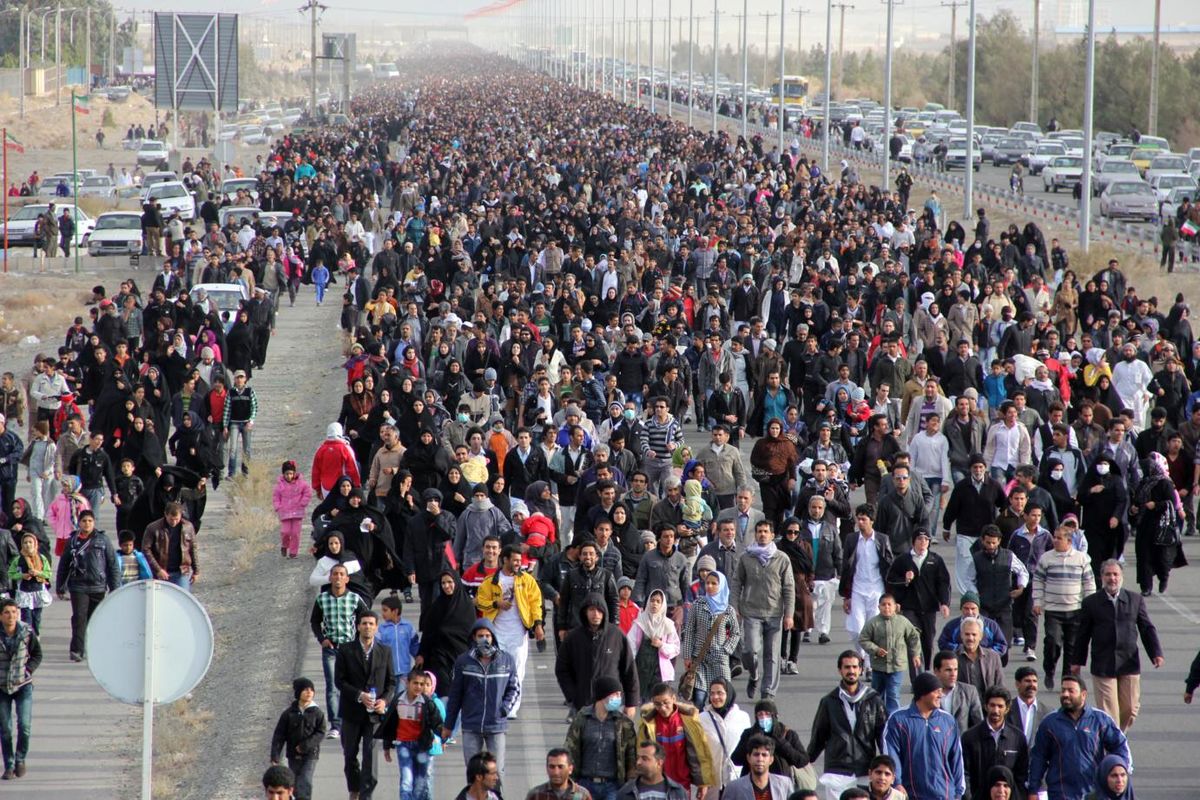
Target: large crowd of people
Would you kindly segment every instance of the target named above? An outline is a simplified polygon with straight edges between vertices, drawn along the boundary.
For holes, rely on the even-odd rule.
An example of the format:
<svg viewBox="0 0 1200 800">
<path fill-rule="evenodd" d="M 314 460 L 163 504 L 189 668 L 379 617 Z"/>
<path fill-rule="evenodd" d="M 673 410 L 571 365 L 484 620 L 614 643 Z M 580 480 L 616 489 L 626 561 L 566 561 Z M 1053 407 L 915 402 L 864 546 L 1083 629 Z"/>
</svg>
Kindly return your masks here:
<svg viewBox="0 0 1200 800">
<path fill-rule="evenodd" d="M 189 590 L 199 577 L 207 498 L 246 470 L 259 406 L 252 379 L 265 362 L 281 298 L 314 303 L 302 286 L 337 287 L 345 363 L 342 406 L 313 456 L 283 462 L 274 492 L 282 559 L 313 556 L 311 632 L 322 653 L 324 709 L 314 681 L 301 675 L 271 737 L 266 796 L 310 798 L 321 751 L 340 746 L 349 797 L 370 800 L 378 786 L 379 756 L 398 765 L 401 800 L 425 800 L 457 771 L 434 763 L 445 752 L 462 754 L 471 800 L 528 791 L 528 798 L 631 800 L 842 798 L 1132 798 L 1130 732 L 1140 707 L 1141 650 L 1156 668 L 1164 655 L 1144 598 L 1165 591 L 1195 528 L 1200 356 L 1182 295 L 1172 305 L 1138 295 L 1114 260 L 1093 276 L 1075 274 L 1067 250 L 1032 224 L 994 231 L 986 214 L 941 228 L 939 210 L 862 183 L 850 167 L 829 175 L 801 151 L 702 132 L 473 51 L 411 58 L 400 81 L 363 92 L 349 124 L 284 135 L 261 164 L 258 206 L 292 215 L 282 225 L 237 218 L 197 225 L 166 237 L 166 257 L 145 298 L 132 278 L 110 293 L 97 286 L 94 306 L 26 376 L 6 376 L 0 398 L 1 590 L 0 701 L 6 780 L 24 776 L 41 610 L 57 594 L 73 604 L 70 660 L 86 657 L 85 622 L 107 593 L 134 579 L 169 580 Z M 505 779 L 506 735 L 527 716 L 530 660 L 548 657 L 569 718 L 561 746 L 546 753 L 547 783 L 531 788 Z M 827 659 L 837 684 L 799 720 L 779 703 L 804 647 L 833 644 Z M 227 321 L 193 284 L 240 282 L 251 299 Z M 220 170 L 189 162 L 188 181 L 212 184 Z M 1136 592 L 1124 587 L 1126 556 L 1133 560 Z M 16 496 L 21 471 L 29 475 L 29 499 Z M 1185 698 L 1200 684 L 1199 658 Z"/>
</svg>

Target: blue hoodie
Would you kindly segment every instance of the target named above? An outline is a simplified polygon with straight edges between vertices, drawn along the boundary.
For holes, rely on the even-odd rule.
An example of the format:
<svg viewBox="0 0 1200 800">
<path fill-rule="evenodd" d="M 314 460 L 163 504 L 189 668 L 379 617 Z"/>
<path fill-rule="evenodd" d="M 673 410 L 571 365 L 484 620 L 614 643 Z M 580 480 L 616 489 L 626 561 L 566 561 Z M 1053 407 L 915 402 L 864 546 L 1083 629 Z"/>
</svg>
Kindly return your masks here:
<svg viewBox="0 0 1200 800">
<path fill-rule="evenodd" d="M 955 800 L 963 795 L 966 789 L 959 730 L 954 717 L 940 709 L 934 709 L 929 718 L 923 717 L 914 703 L 893 713 L 884 727 L 884 745 L 886 752 L 896 762 L 895 785 L 903 786 L 908 796 L 922 800 Z"/>
<path fill-rule="evenodd" d="M 1030 794 L 1039 791 L 1044 778 L 1048 796 L 1052 800 L 1069 800 L 1083 796 L 1093 789 L 1099 763 L 1104 755 L 1112 754 L 1120 756 L 1132 770 L 1132 759 L 1126 738 L 1112 718 L 1104 711 L 1086 705 L 1079 719 L 1075 720 L 1060 709 L 1048 714 L 1039 724 L 1030 755 L 1027 789 Z"/>
<path fill-rule="evenodd" d="M 477 658 L 472 644 L 470 649 L 456 659 L 453 669 L 453 678 L 448 697 L 445 726 L 453 730 L 461 710 L 462 714 L 462 729 L 467 732 L 488 734 L 505 732 L 508 725 L 508 715 L 519 697 L 521 689 L 512 656 L 498 649 L 486 666 Z M 493 642 L 498 648 L 499 638 L 492 623 L 485 619 L 478 619 L 470 630 L 472 643 L 477 631 L 485 629 L 491 632 Z"/>
<path fill-rule="evenodd" d="M 408 675 L 412 668 L 414 658 L 417 654 L 420 642 L 420 638 L 411 624 L 402 619 L 395 622 L 380 621 L 376 635 L 377 640 L 389 647 L 392 654 L 392 660 L 393 674 L 399 677 Z M 398 685 L 404 682 L 398 680 Z"/>
</svg>

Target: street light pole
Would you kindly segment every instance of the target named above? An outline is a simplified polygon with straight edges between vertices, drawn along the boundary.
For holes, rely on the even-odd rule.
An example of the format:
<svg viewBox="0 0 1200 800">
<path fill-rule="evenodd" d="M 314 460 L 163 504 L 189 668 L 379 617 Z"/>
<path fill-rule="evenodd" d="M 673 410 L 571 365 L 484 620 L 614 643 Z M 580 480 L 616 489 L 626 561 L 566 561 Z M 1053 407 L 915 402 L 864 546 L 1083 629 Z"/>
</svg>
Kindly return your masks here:
<svg viewBox="0 0 1200 800">
<path fill-rule="evenodd" d="M 1088 11 L 1085 78 L 1084 134 L 1085 159 L 1082 175 L 1080 215 L 1080 247 L 1085 253 L 1089 250 L 1090 236 L 1092 182 L 1090 151 L 1093 136 L 1095 57 L 1095 0 L 1088 0 Z"/>
<path fill-rule="evenodd" d="M 780 0 L 779 53 L 778 59 L 779 77 L 779 89 L 778 93 L 779 103 L 778 128 L 778 150 L 781 160 L 784 150 L 785 129 L 786 121 L 785 94 L 786 87 L 784 78 L 785 74 L 785 49 L 784 44 L 785 40 L 786 0 Z"/>
<path fill-rule="evenodd" d="M 884 0 L 887 8 L 886 17 L 886 36 L 884 88 L 884 102 L 883 153 L 882 188 L 884 192 L 890 191 L 890 141 L 892 130 L 892 82 L 894 39 L 894 7 L 896 0 Z"/>
<path fill-rule="evenodd" d="M 830 117 L 831 109 L 832 81 L 832 17 L 833 7 L 832 0 L 827 0 L 827 9 L 826 28 L 823 114 L 822 171 L 827 177 L 829 173 L 831 125 Z"/>
<path fill-rule="evenodd" d="M 1032 41 L 1031 89 L 1029 121 L 1038 122 L 1039 59 L 1040 0 L 1033 0 L 1034 6 Z"/>
<path fill-rule="evenodd" d="M 711 126 L 713 135 L 717 134 L 718 98 L 718 51 L 719 15 L 718 0 L 714 0 L 713 15 L 713 41 L 712 64 L 712 78 L 713 82 L 712 91 Z"/>
<path fill-rule="evenodd" d="M 649 86 L 650 96 L 649 105 L 651 113 L 656 113 L 656 83 L 655 70 L 656 66 L 655 27 L 655 0 L 650 0 L 650 15 L 648 23 L 649 31 Z"/>
<path fill-rule="evenodd" d="M 688 124 L 689 130 L 693 125 L 694 97 L 694 81 L 695 29 L 694 0 L 689 0 L 688 65 Z"/>
<path fill-rule="evenodd" d="M 1150 135 L 1157 135 L 1158 110 L 1159 104 L 1158 94 L 1159 74 L 1159 59 L 1161 28 L 1161 0 L 1155 0 L 1154 26 L 1152 47 L 1149 98 L 1149 117 L 1147 130 Z"/>
<path fill-rule="evenodd" d="M 966 143 L 967 151 L 964 182 L 964 202 L 965 206 L 964 217 L 968 222 L 974 214 L 973 203 L 974 149 L 975 108 L 976 54 L 976 0 L 968 0 L 968 23 L 969 29 L 967 90 L 966 105 L 967 122 Z"/>
<path fill-rule="evenodd" d="M 740 46 L 742 57 L 742 98 L 741 121 L 741 136 L 746 140 L 748 136 L 748 62 L 749 58 L 748 47 L 748 0 L 743 0 L 743 8 L 741 20 L 741 39 Z"/>
</svg>

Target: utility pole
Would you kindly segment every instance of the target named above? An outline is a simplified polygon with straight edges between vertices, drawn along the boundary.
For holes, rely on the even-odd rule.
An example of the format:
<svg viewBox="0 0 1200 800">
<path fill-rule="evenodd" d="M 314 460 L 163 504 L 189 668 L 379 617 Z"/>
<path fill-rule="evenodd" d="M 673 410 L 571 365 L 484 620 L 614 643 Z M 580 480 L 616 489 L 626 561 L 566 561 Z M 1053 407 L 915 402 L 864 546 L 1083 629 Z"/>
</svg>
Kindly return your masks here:
<svg viewBox="0 0 1200 800">
<path fill-rule="evenodd" d="M 694 103 L 694 75 L 695 35 L 696 25 L 694 11 L 694 0 L 689 0 L 688 6 L 689 14 L 688 43 L 688 124 L 689 130 L 693 125 Z"/>
<path fill-rule="evenodd" d="M 831 127 L 830 120 L 832 85 L 832 0 L 826 0 L 827 4 L 825 50 L 825 66 L 824 73 L 822 131 L 822 162 L 821 169 L 823 174 L 827 175 L 829 171 Z"/>
<path fill-rule="evenodd" d="M 307 4 L 300 9 L 300 13 L 309 12 L 310 16 L 310 45 L 311 49 L 310 60 L 311 71 L 310 80 L 310 101 L 309 112 L 311 116 L 315 118 L 317 111 L 316 95 L 317 75 L 317 61 L 318 57 L 317 42 L 318 10 L 323 11 L 326 7 L 319 4 L 317 0 L 308 0 Z"/>
<path fill-rule="evenodd" d="M 957 9 L 968 4 L 964 0 L 951 0 L 951 2 L 942 2 L 941 6 L 951 8 L 950 49 L 948 89 L 947 96 L 947 108 L 954 109 L 955 101 L 956 57 L 956 35 Z"/>
<path fill-rule="evenodd" d="M 784 149 L 786 119 L 785 96 L 786 89 L 785 74 L 785 51 L 784 44 L 785 38 L 786 0 L 780 0 L 779 66 L 779 87 L 778 96 L 779 100 L 778 135 L 778 151 L 781 159 Z"/>
<path fill-rule="evenodd" d="M 1040 22 L 1040 0 L 1033 0 L 1034 4 L 1032 39 L 1032 54 L 1030 112 L 1029 120 L 1036 123 L 1038 119 L 1038 108 L 1039 100 L 1038 96 L 1039 80 L 1039 44 Z"/>
<path fill-rule="evenodd" d="M 977 0 L 969 0 L 968 5 L 968 50 L 966 111 L 967 127 L 966 135 L 967 153 L 964 171 L 964 220 L 972 220 L 975 214 L 973 195 L 973 184 L 974 178 L 973 157 L 976 146 L 974 140 L 975 123 L 976 71 L 976 8 Z M 1084 140 L 1090 142 L 1090 131 Z M 1090 171 L 1084 168 L 1085 173 Z"/>
<path fill-rule="evenodd" d="M 713 83 L 712 88 L 711 127 L 712 135 L 716 135 L 718 127 L 717 117 L 718 113 L 718 85 L 719 25 L 719 0 L 714 0 L 713 13 L 713 40 L 712 67 Z"/>
<path fill-rule="evenodd" d="M 884 108 L 883 157 L 882 188 L 885 193 L 890 191 L 890 144 L 892 133 L 892 73 L 894 42 L 894 6 L 900 0 L 884 0 L 887 7 L 886 18 L 886 48 L 885 53 Z M 970 156 L 968 158 L 967 171 L 971 170 Z"/>
<path fill-rule="evenodd" d="M 837 8 L 840 12 L 838 55 L 838 68 L 837 83 L 839 88 L 843 85 L 844 77 L 844 47 L 845 13 L 847 9 L 853 10 L 856 6 L 849 4 L 840 3 L 833 4 L 832 8 Z M 826 117 L 826 125 L 828 125 L 828 118 Z"/>
<path fill-rule="evenodd" d="M 741 121 L 741 134 L 743 138 L 748 140 L 748 26 L 748 0 L 743 0 L 743 12 L 740 18 L 740 40 L 742 60 L 742 98 Z"/>
<path fill-rule="evenodd" d="M 61 105 L 61 86 L 62 82 L 61 57 L 61 16 L 62 8 L 60 4 L 55 11 L 55 35 L 54 39 L 55 61 L 56 106 Z"/>
<path fill-rule="evenodd" d="M 769 56 L 770 34 L 770 22 L 773 14 L 769 13 L 764 13 L 759 15 L 764 18 L 765 22 L 763 65 L 763 75 L 761 88 L 765 91 L 769 85 Z"/>
<path fill-rule="evenodd" d="M 1161 0 L 1155 0 L 1153 43 L 1153 48 L 1151 56 L 1151 66 L 1149 96 L 1149 117 L 1147 130 L 1149 135 L 1157 135 L 1158 101 L 1159 58 L 1161 27 Z"/>
<path fill-rule="evenodd" d="M 801 7 L 798 7 L 792 10 L 797 14 L 797 53 L 796 74 L 804 74 L 804 61 L 802 45 L 803 44 L 802 33 L 803 17 L 812 12 Z"/>
</svg>

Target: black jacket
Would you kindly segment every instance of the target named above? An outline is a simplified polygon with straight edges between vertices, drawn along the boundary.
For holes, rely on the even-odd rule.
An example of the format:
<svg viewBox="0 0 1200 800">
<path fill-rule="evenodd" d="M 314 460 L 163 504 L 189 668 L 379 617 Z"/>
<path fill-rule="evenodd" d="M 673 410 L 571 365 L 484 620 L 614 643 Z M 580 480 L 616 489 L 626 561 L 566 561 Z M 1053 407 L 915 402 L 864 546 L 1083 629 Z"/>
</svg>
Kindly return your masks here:
<svg viewBox="0 0 1200 800">
<path fill-rule="evenodd" d="M 587 572 L 581 563 L 576 565 L 565 575 L 559 588 L 560 593 L 555 618 L 556 630 L 570 630 L 577 626 L 581 617 L 585 602 L 593 595 L 599 595 L 604 599 L 608 619 L 619 619 L 618 600 L 615 579 L 609 571 L 598 564 L 591 572 Z"/>
<path fill-rule="evenodd" d="M 338 646 L 335 665 L 336 684 L 340 694 L 341 712 L 344 720 L 361 724 L 368 723 L 368 713 L 359 700 L 360 693 L 369 691 L 369 687 L 375 688 L 377 698 L 390 702 L 395 689 L 395 677 L 392 672 L 392 656 L 390 648 L 376 640 L 373 645 L 369 662 L 364 656 L 364 652 L 358 636 L 351 640 Z"/>
<path fill-rule="evenodd" d="M 809 760 L 815 763 L 821 752 L 825 753 L 824 772 L 861 776 L 866 775 L 872 758 L 883 751 L 883 732 L 888 717 L 883 700 L 876 691 L 868 687 L 856 704 L 856 722 L 852 731 L 839 694 L 840 687 L 820 698 L 814 718 L 808 752 Z"/>
<path fill-rule="evenodd" d="M 1108 597 L 1104 588 L 1083 599 L 1075 647 L 1076 661 L 1082 664 L 1086 663 L 1090 644 L 1092 661 L 1091 671 L 1094 676 L 1110 678 L 1140 674 L 1141 668 L 1138 644 L 1139 635 L 1150 659 L 1164 655 L 1156 629 L 1148 614 L 1143 596 L 1121 588 L 1115 605 Z"/>
<path fill-rule="evenodd" d="M 993 523 L 1000 509 L 1007 504 L 1005 493 L 1000 483 L 985 475 L 981 489 L 977 492 L 969 475 L 953 487 L 943 518 L 942 525 L 943 531 L 949 531 L 955 522 L 959 523 L 957 533 L 968 536 L 978 537 L 985 525 Z"/>
<path fill-rule="evenodd" d="M 59 560 L 56 576 L 56 590 L 61 593 L 73 592 L 100 593 L 117 590 L 121 584 L 121 572 L 115 549 L 103 531 L 95 530 L 87 540 L 80 539 L 78 532 L 72 534 Z"/>
<path fill-rule="evenodd" d="M 944 559 L 930 549 L 919 571 L 911 551 L 896 556 L 887 575 L 886 582 L 887 587 L 894 595 L 902 609 L 920 612 L 936 612 L 940 606 L 948 606 L 950 602 L 950 577 Z M 916 574 L 911 582 L 906 582 L 906 574 L 909 570 Z"/>
<path fill-rule="evenodd" d="M 529 455 L 523 464 L 516 447 L 511 448 L 506 455 L 503 467 L 503 473 L 511 498 L 523 498 L 529 485 L 537 481 L 550 481 L 550 473 L 544 453 L 541 447 L 535 444 L 531 446 Z"/>
<path fill-rule="evenodd" d="M 275 728 L 272 739 L 270 759 L 273 763 L 279 761 L 281 753 L 285 751 L 288 758 L 316 758 L 327 729 L 325 714 L 316 702 L 301 711 L 297 702 L 293 702 L 280 716 Z"/>
<path fill-rule="evenodd" d="M 962 800 L 986 800 L 988 793 L 986 778 L 991 767 L 1001 765 L 1012 771 L 1018 787 L 1025 786 L 1029 764 L 1029 748 L 1021 729 L 1006 722 L 1000 732 L 999 742 L 995 741 L 986 720 L 963 733 L 961 741 L 964 774 L 967 790 Z"/>
<path fill-rule="evenodd" d="M 770 773 L 792 777 L 792 767 L 801 768 L 807 765 L 810 759 L 808 753 L 797 732 L 776 718 L 770 734 L 763 734 L 758 725 L 752 725 L 744 730 L 736 747 L 730 756 L 732 763 L 737 766 L 742 766 L 742 776 L 748 775 L 747 759 L 749 739 L 757 735 L 766 735 L 775 742 L 775 757 L 770 769 Z"/>
<path fill-rule="evenodd" d="M 840 576 L 839 593 L 843 598 L 850 598 L 853 592 L 853 583 L 855 575 L 857 558 L 857 549 L 860 539 L 860 532 L 855 530 L 846 538 L 843 548 L 843 568 Z M 879 569 L 881 580 L 885 580 L 890 570 L 894 557 L 889 538 L 886 534 L 876 530 L 872 536 L 879 558 Z"/>
<path fill-rule="evenodd" d="M 435 517 L 426 511 L 422 511 L 409 518 L 405 527 L 401 557 L 404 563 L 415 572 L 418 584 L 437 580 L 443 569 L 449 566 L 445 557 L 445 544 L 453 541 L 455 533 L 455 524 L 453 515 L 444 511 Z"/>
<path fill-rule="evenodd" d="M 422 713 L 422 727 L 417 742 L 418 751 L 426 752 L 432 747 L 434 735 L 440 730 L 445 720 L 436 703 L 429 698 L 424 698 Z M 375 738 L 382 739 L 384 749 L 389 750 L 393 749 L 399 720 L 396 702 L 390 702 L 389 707 L 375 733 Z"/>
<path fill-rule="evenodd" d="M 578 615 L 576 626 L 559 645 L 555 668 L 555 676 L 565 699 L 577 710 L 594 703 L 593 690 L 595 679 L 602 676 L 616 678 L 622 684 L 625 707 L 637 706 L 640 698 L 638 678 L 635 655 L 626 637 L 617 624 L 607 622 L 612 618 L 606 610 L 599 630 L 590 629 L 583 610 L 593 605 L 606 609 L 606 603 L 598 594 L 591 594 L 584 603 Z"/>
</svg>

